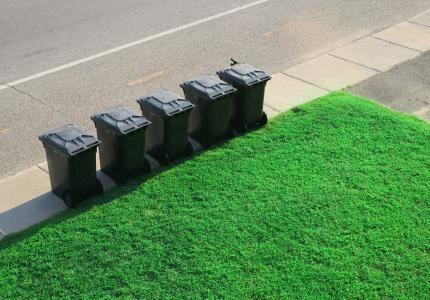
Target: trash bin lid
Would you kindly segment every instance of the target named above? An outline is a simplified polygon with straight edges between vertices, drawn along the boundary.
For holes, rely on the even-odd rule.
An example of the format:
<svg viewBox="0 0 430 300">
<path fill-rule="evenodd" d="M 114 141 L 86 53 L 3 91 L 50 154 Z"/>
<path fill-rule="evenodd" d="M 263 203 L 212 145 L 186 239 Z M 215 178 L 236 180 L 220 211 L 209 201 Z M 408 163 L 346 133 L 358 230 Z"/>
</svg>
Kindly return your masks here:
<svg viewBox="0 0 430 300">
<path fill-rule="evenodd" d="M 229 94 L 233 93 L 237 91 L 233 86 L 213 76 L 209 75 L 204 75 L 185 82 L 180 86 L 185 90 L 189 90 L 200 95 L 201 96 L 206 98 L 210 100 L 213 100 Z"/>
<path fill-rule="evenodd" d="M 265 82 L 271 79 L 271 77 L 265 73 L 265 72 L 247 64 L 235 64 L 230 68 L 222 70 L 216 73 L 220 76 L 220 78 L 228 82 L 242 86 L 247 87 L 252 86 L 261 82 Z"/>
<path fill-rule="evenodd" d="M 72 123 L 45 133 L 39 136 L 39 139 L 45 144 L 47 144 L 69 157 L 74 156 L 84 151 L 98 146 L 101 142 L 97 140 L 94 136 L 86 132 Z"/>
<path fill-rule="evenodd" d="M 160 91 L 144 97 L 136 101 L 143 107 L 146 106 L 150 107 L 162 115 L 167 116 L 172 116 L 177 114 L 181 112 L 190 110 L 195 107 L 192 103 L 187 100 L 181 98 L 177 95 L 171 92 L 167 91 Z"/>
<path fill-rule="evenodd" d="M 139 115 L 138 113 L 123 106 L 118 106 L 102 112 L 94 114 L 91 118 L 94 122 L 113 129 L 116 133 L 120 135 L 124 135 L 131 132 L 136 130 L 147 126 L 152 123 L 144 117 Z"/>
</svg>

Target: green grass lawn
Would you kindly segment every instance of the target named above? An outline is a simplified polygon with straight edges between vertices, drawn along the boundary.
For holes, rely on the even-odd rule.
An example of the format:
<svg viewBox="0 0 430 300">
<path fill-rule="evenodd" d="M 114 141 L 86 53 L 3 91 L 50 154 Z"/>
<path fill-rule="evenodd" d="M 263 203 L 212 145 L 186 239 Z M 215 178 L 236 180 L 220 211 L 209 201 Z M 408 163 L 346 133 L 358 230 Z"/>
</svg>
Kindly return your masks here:
<svg viewBox="0 0 430 300">
<path fill-rule="evenodd" d="M 116 189 L 44 224 L 0 243 L 0 299 L 64 297 L 81 298 L 122 297 L 149 298 L 376 298 L 430 298 L 430 125 L 414 118 L 393 112 L 369 101 L 342 93 L 335 93 L 295 109 L 275 119 L 265 128 L 234 140 L 220 148 L 206 152 L 142 183 L 137 181 Z"/>
</svg>

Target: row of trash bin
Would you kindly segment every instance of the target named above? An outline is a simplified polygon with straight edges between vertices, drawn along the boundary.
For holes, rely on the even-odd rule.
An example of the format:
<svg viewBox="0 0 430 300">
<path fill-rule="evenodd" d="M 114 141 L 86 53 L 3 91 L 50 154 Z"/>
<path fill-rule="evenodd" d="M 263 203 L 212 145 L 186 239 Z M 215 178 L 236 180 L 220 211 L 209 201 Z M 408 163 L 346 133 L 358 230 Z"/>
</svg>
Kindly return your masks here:
<svg viewBox="0 0 430 300">
<path fill-rule="evenodd" d="M 263 110 L 265 86 L 270 77 L 266 73 L 247 64 L 233 62 L 231 67 L 217 72 L 219 78 L 209 75 L 204 75 L 185 82 L 180 85 L 184 92 L 185 100 L 168 91 L 160 91 L 137 100 L 141 108 L 142 115 L 122 106 L 117 107 L 95 114 L 90 118 L 94 121 L 97 132 L 97 138 L 74 125 L 66 125 L 38 136 L 46 151 L 52 191 L 64 200 L 67 206 L 72 207 L 84 200 L 103 193 L 103 188 L 96 175 L 96 152 L 99 147 L 101 171 L 109 176 L 118 184 L 122 184 L 132 177 L 151 172 L 147 157 L 151 157 L 164 166 L 175 160 L 195 153 L 195 140 L 204 147 L 209 147 L 214 143 L 230 138 L 236 134 L 244 133 L 252 128 L 264 126 L 267 122 L 267 117 Z"/>
</svg>

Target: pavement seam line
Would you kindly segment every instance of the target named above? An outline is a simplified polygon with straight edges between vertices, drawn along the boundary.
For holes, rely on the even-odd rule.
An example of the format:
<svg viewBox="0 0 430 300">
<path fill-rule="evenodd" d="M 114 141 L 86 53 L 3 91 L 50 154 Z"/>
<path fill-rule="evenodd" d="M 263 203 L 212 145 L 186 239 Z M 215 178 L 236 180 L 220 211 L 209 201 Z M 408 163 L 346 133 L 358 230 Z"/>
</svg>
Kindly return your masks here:
<svg viewBox="0 0 430 300">
<path fill-rule="evenodd" d="M 370 38 L 372 38 L 376 40 L 390 44 L 395 45 L 402 48 L 416 52 L 417 52 L 418 55 L 427 51 L 422 51 L 414 49 L 411 48 L 403 45 L 397 45 L 391 42 L 375 37 L 373 34 L 368 36 Z M 375 34 L 379 33 L 377 32 L 378 33 L 373 33 Z"/>
<path fill-rule="evenodd" d="M 311 60 L 321 56 L 325 54 L 329 54 L 337 50 L 355 43 L 363 39 L 368 38 L 373 38 L 392 44 L 396 45 L 394 43 L 378 38 L 377 39 L 374 35 L 385 30 L 390 28 L 393 27 L 399 24 L 395 24 L 395 25 L 381 28 L 376 28 L 378 29 L 373 30 L 369 33 L 367 35 L 358 37 L 339 46 L 335 48 L 333 48 L 321 53 L 322 54 L 317 54 L 309 57 L 304 61 L 295 65 L 291 66 L 292 67 L 293 67 Z M 424 52 L 414 49 L 401 45 L 397 45 L 398 46 L 414 51 L 422 53 Z"/>
<path fill-rule="evenodd" d="M 49 171 L 48 173 L 47 170 L 46 170 L 40 166 L 38 165 L 36 165 L 38 168 L 44 172 L 49 175 Z"/>
<path fill-rule="evenodd" d="M 326 54 L 329 55 L 335 58 L 340 59 L 347 62 L 352 63 L 359 66 L 363 67 L 367 69 L 369 69 L 378 73 L 382 72 L 382 71 L 375 68 L 364 65 L 360 63 L 356 62 L 350 60 L 336 55 L 331 53 Z M 340 47 L 339 49 L 341 49 Z"/>
<path fill-rule="evenodd" d="M 281 111 L 279 109 L 275 108 L 271 105 L 266 103 L 264 103 L 264 106 L 266 106 L 279 113 L 281 113 Z"/>
<path fill-rule="evenodd" d="M 430 27 L 430 26 L 415 22 L 415 21 L 410 20 L 406 21 L 409 23 L 423 27 L 428 30 Z"/>
<path fill-rule="evenodd" d="M 155 40 L 174 33 L 179 32 L 222 17 L 256 6 L 273 0 L 258 0 L 226 11 L 182 25 L 135 41 L 116 47 L 110 49 L 87 57 L 64 64 L 38 73 L 18 79 L 3 86 L 0 86 L 0 90 L 36 79 L 42 77 L 91 61 L 138 45 L 144 44 L 150 41 Z"/>
<path fill-rule="evenodd" d="M 292 78 L 303 82 L 311 85 L 320 89 L 324 90 L 328 92 L 330 92 L 332 91 L 328 89 L 311 82 L 298 77 L 294 76 L 290 74 L 284 73 L 289 70 L 288 69 L 280 73 L 286 76 L 288 76 Z M 316 58 L 320 57 L 321 56 L 317 56 Z M 296 66 L 294 66 L 290 67 L 292 68 Z M 323 55 L 325 55 L 324 53 Z M 299 65 L 295 65 L 297 66 Z"/>
<path fill-rule="evenodd" d="M 422 16 L 423 15 L 428 14 L 426 13 L 430 13 L 430 9 L 428 9 L 411 18 L 412 19 L 414 19 Z"/>
<path fill-rule="evenodd" d="M 394 42 L 386 40 L 382 38 L 380 38 L 374 35 L 371 35 L 371 37 L 394 45 L 406 48 L 410 50 L 416 51 L 422 54 L 423 53 L 425 52 L 417 49 L 416 49 L 403 45 L 398 44 Z M 390 27 L 386 29 L 392 28 L 393 27 Z M 377 33 L 383 32 L 381 31 Z"/>
</svg>

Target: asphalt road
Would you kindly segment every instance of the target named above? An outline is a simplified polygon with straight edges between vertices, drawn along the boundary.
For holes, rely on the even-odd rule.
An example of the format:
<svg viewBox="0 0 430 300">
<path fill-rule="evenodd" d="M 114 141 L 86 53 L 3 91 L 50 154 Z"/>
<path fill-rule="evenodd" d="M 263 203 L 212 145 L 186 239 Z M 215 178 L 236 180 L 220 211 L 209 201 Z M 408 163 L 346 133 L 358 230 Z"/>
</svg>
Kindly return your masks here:
<svg viewBox="0 0 430 300">
<path fill-rule="evenodd" d="M 157 0 L 123 0 L 63 1 L 43 0 L 37 1 L 18 0 L 0 2 L 0 82 L 4 84 L 22 82 L 11 88 L 0 87 L 0 176 L 10 175 L 44 160 L 44 151 L 36 135 L 65 123 L 76 123 L 94 132 L 94 127 L 89 119 L 90 115 L 106 107 L 121 104 L 138 109 L 135 99 L 158 89 L 168 89 L 180 93 L 179 83 L 201 73 L 212 73 L 228 65 L 230 57 L 256 65 L 270 73 L 282 71 L 293 65 L 383 28 L 400 22 L 430 8 L 430 0 L 363 0 L 359 1 L 331 0 L 268 0 L 250 7 L 244 7 L 256 0 L 179 1 Z M 116 48 L 135 42 L 121 51 Z"/>
</svg>

